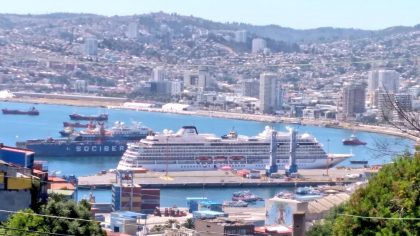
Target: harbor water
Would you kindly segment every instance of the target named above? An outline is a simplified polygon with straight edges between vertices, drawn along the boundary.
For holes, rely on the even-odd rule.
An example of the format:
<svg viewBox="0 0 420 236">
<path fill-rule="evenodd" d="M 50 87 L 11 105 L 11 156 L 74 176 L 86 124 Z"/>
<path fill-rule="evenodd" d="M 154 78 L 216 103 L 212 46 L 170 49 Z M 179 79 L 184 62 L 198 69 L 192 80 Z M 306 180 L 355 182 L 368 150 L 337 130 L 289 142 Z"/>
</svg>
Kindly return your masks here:
<svg viewBox="0 0 420 236">
<path fill-rule="evenodd" d="M 354 156 L 338 165 L 349 166 L 351 160 L 367 160 L 369 165 L 389 163 L 393 156 L 404 151 L 412 151 L 413 142 L 407 139 L 381 134 L 365 132 L 353 132 L 359 139 L 365 141 L 368 145 L 358 146 L 346 146 L 342 145 L 342 139 L 350 137 L 353 131 L 348 130 L 307 125 L 295 125 L 279 123 L 267 123 L 261 122 L 197 116 L 180 115 L 176 114 L 102 108 L 39 104 L 0 102 L 0 108 L 27 110 L 34 105 L 40 112 L 40 116 L 10 115 L 0 115 L 0 141 L 6 145 L 15 146 L 16 141 L 24 141 L 28 139 L 51 138 L 59 138 L 59 131 L 63 129 L 63 121 L 69 121 L 69 115 L 73 113 L 88 115 L 97 115 L 101 113 L 109 114 L 108 126 L 112 126 L 114 122 L 121 121 L 128 125 L 134 122 L 140 122 L 157 132 L 167 129 L 175 131 L 185 125 L 195 125 L 200 133 L 214 133 L 219 136 L 223 135 L 234 129 L 241 135 L 254 136 L 263 130 L 265 126 L 270 125 L 280 131 L 286 131 L 286 126 L 295 127 L 299 133 L 307 132 L 315 137 L 323 145 L 326 152 L 333 153 L 352 153 Z M 48 157 L 36 156 L 37 160 L 47 160 L 49 172 L 54 172 L 58 175 L 74 175 L 79 176 L 95 174 L 101 171 L 116 168 L 120 157 Z M 197 189 L 168 189 L 162 191 L 162 205 L 169 203 L 184 205 L 186 196 L 203 196 L 203 190 Z M 224 201 L 230 199 L 220 192 L 234 192 L 238 189 L 227 190 L 225 189 L 204 189 L 206 195 L 224 198 Z M 110 202 L 109 190 L 94 190 L 98 201 Z M 255 193 L 268 197 L 281 189 L 255 189 Z M 87 190 L 79 191 L 79 198 L 89 194 Z"/>
</svg>

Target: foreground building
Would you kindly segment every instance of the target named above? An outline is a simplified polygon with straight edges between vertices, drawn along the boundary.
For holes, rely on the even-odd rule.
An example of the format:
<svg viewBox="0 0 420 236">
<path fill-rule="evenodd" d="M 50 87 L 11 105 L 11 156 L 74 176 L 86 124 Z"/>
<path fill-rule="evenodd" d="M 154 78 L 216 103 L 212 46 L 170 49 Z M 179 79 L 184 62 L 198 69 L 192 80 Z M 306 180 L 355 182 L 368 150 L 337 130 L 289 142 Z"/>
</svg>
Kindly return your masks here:
<svg viewBox="0 0 420 236">
<path fill-rule="evenodd" d="M 197 220 L 195 222 L 195 229 L 199 234 L 201 236 L 216 236 L 227 235 L 225 236 L 232 235 L 254 235 L 254 225 L 241 222 L 242 221 L 223 219 L 225 218 L 217 218 L 219 219 Z"/>
</svg>

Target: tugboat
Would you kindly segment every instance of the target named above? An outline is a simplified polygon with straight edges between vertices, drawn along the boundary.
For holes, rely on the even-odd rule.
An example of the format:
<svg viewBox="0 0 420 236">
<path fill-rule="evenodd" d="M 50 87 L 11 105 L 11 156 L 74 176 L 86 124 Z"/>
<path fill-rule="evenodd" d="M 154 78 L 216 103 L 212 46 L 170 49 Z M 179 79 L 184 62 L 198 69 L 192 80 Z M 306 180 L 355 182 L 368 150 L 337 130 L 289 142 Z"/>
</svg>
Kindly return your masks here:
<svg viewBox="0 0 420 236">
<path fill-rule="evenodd" d="M 353 134 L 349 137 L 351 138 L 343 139 L 342 142 L 345 146 L 346 145 L 366 145 L 367 143 L 360 140 Z"/>
<path fill-rule="evenodd" d="M 23 115 L 28 115 L 35 116 L 39 115 L 39 111 L 34 107 L 31 108 L 27 111 L 16 110 L 10 109 L 2 109 L 2 113 L 5 114 Z"/>
</svg>

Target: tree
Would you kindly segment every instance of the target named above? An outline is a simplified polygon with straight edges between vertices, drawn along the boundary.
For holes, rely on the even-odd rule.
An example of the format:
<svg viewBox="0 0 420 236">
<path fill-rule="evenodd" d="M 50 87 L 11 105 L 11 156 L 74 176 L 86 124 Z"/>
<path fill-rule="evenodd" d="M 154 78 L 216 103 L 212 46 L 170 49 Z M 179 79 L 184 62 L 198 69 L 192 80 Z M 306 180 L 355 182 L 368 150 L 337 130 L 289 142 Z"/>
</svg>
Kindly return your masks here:
<svg viewBox="0 0 420 236">
<path fill-rule="evenodd" d="M 36 213 L 30 209 L 26 209 L 24 210 L 12 215 L 4 225 L 4 231 L 2 235 L 17 235 L 32 236 L 36 236 L 43 232 L 49 232 L 48 228 L 45 224 L 43 216 L 32 215 Z M 33 232 L 35 231 L 40 233 Z"/>
<path fill-rule="evenodd" d="M 83 200 L 79 203 L 71 200 L 67 200 L 61 195 L 52 195 L 49 199 L 47 204 L 41 205 L 37 213 L 29 209 L 28 209 L 23 212 L 12 215 L 5 224 L 6 231 L 13 233 L 10 235 L 16 235 L 16 231 L 12 229 L 15 229 L 62 234 L 80 235 L 96 235 L 100 236 L 105 235 L 98 222 L 91 221 L 90 212 L 90 206 L 87 201 Z M 19 235 L 38 235 L 37 233 L 23 232 L 19 232 Z M 80 220 L 65 219 L 67 218 L 76 218 Z M 42 215 L 49 215 L 47 216 L 40 216 Z M 58 217 L 64 217 L 62 218 L 56 218 Z"/>
<path fill-rule="evenodd" d="M 348 203 L 343 206 L 343 213 L 339 213 L 331 219 L 326 219 L 323 225 L 317 225 L 310 231 L 308 235 L 320 235 L 315 232 L 326 232 L 330 231 L 332 235 L 417 235 L 420 229 L 420 221 L 411 219 L 418 219 L 420 216 L 420 157 L 403 156 L 398 158 L 391 164 L 386 165 L 379 171 L 377 175 L 371 179 L 365 188 L 358 189 L 351 197 Z"/>
<path fill-rule="evenodd" d="M 181 225 L 184 227 L 189 229 L 193 229 L 195 228 L 194 221 L 192 218 L 187 218 L 186 221 Z"/>
<path fill-rule="evenodd" d="M 334 219 L 338 217 L 338 213 L 339 214 L 343 213 L 344 209 L 344 205 L 340 205 L 331 209 L 329 214 L 327 215 L 323 221 L 315 223 L 312 227 L 307 233 L 306 235 L 309 236 L 331 236 L 333 235 L 333 231 Z"/>
</svg>

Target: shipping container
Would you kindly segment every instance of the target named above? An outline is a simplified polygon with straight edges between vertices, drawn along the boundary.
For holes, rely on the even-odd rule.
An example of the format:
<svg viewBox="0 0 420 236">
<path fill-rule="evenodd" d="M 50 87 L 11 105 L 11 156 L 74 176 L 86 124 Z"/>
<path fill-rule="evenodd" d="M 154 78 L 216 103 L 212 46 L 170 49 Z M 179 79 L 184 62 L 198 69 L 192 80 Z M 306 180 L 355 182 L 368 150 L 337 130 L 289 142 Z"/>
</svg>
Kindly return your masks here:
<svg viewBox="0 0 420 236">
<path fill-rule="evenodd" d="M 23 167 L 31 169 L 33 168 L 34 160 L 34 152 L 33 152 L 29 150 L 5 146 L 1 146 L 0 149 L 0 159 L 6 162 L 12 163 Z"/>
</svg>

